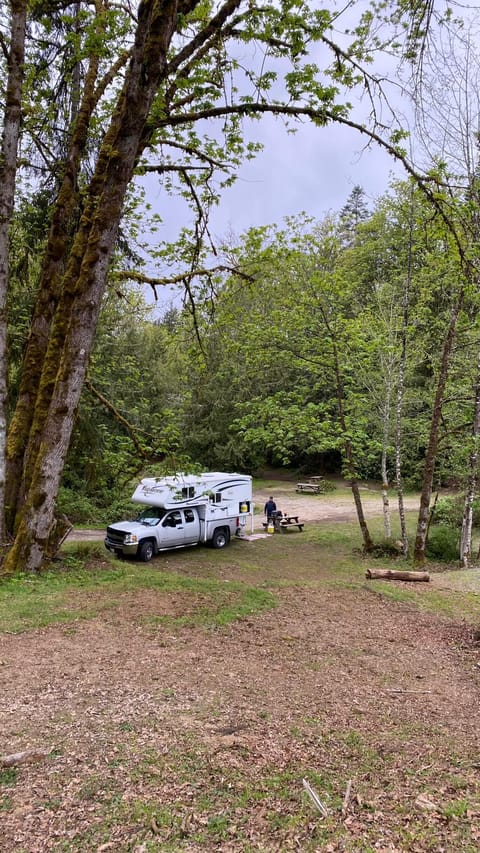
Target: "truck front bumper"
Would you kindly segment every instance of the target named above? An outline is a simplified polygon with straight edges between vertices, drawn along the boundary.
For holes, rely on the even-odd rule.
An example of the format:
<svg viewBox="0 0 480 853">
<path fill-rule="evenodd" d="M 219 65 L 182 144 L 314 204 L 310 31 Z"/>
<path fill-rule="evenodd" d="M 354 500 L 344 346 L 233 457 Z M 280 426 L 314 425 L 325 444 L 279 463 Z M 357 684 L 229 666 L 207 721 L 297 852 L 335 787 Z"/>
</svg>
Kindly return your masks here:
<svg viewBox="0 0 480 853">
<path fill-rule="evenodd" d="M 106 537 L 104 540 L 105 548 L 118 556 L 136 556 L 138 549 L 138 543 L 133 544 L 129 545 L 121 545 L 117 543 L 113 542 Z"/>
</svg>

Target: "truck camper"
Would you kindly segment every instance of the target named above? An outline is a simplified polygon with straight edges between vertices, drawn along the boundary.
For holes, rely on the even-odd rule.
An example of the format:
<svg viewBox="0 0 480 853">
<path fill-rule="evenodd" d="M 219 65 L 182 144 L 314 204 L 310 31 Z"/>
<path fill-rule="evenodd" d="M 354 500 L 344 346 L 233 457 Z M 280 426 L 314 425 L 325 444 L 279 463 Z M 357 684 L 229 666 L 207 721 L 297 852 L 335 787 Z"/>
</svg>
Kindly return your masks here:
<svg viewBox="0 0 480 853">
<path fill-rule="evenodd" d="M 136 556 L 145 562 L 161 551 L 203 543 L 218 548 L 227 547 L 232 535 L 241 535 L 245 529 L 249 520 L 253 530 L 252 478 L 248 475 L 217 472 L 197 474 L 180 473 L 162 478 L 145 478 L 139 483 L 132 497 L 132 501 L 144 507 L 133 521 L 121 521 L 108 526 L 105 541 L 106 548 L 120 556 Z"/>
</svg>

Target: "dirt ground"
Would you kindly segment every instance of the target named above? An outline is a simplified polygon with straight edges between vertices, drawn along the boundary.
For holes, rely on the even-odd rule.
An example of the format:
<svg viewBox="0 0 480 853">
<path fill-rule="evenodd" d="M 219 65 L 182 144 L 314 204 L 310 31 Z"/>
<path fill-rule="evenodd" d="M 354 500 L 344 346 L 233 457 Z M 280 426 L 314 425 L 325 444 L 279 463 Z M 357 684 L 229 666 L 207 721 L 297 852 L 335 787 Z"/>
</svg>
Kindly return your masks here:
<svg viewBox="0 0 480 853">
<path fill-rule="evenodd" d="M 0 776 L 0 850 L 4 853 L 85 853 L 171 851 L 242 853 L 273 851 L 361 851 L 455 853 L 480 851 L 480 757 L 478 752 L 480 656 L 469 629 L 373 593 L 300 583 L 278 590 L 279 607 L 215 630 L 183 627 L 151 629 L 145 616 L 181 612 L 180 598 L 150 589 L 119 598 L 116 607 L 91 620 L 13 635 L 0 635 L 0 756 L 34 748 L 40 755 Z M 320 500 L 288 495 L 288 510 L 310 519 L 351 517 L 352 504 L 333 496 Z M 303 788 L 306 777 L 329 813 L 323 818 Z M 368 512 L 379 512 L 376 500 L 368 503 Z M 257 504 L 269 495 L 256 495 Z"/>
</svg>

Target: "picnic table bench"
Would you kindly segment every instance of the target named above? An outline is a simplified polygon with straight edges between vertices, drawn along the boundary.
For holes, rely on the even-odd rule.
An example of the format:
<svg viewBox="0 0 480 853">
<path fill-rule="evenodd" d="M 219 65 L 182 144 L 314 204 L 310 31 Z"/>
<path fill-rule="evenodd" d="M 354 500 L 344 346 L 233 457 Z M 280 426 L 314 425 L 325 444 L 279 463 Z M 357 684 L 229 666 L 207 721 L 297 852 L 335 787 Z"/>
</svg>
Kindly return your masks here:
<svg viewBox="0 0 480 853">
<path fill-rule="evenodd" d="M 297 527 L 301 533 L 303 531 L 304 523 L 300 522 L 298 516 L 283 515 L 273 519 L 275 532 L 279 532 L 286 533 L 290 527 Z M 262 522 L 263 529 L 267 529 L 268 525 L 268 522 Z"/>
<path fill-rule="evenodd" d="M 300 482 L 296 484 L 296 492 L 308 492 L 316 494 L 319 494 L 326 491 L 326 482 L 324 476 L 320 475 L 316 475 L 307 478 L 305 482 Z"/>
</svg>

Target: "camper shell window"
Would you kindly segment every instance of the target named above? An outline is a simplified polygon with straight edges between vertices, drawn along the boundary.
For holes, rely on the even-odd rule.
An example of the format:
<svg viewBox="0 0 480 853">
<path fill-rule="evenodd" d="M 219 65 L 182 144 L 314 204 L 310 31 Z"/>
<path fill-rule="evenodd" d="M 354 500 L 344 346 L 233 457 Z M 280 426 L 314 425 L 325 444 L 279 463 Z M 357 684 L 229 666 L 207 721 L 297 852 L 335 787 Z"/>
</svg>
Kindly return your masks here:
<svg viewBox="0 0 480 853">
<path fill-rule="evenodd" d="M 183 499 L 195 498 L 195 487 L 193 486 L 184 486 L 186 487 L 182 487 L 181 494 Z"/>
</svg>

